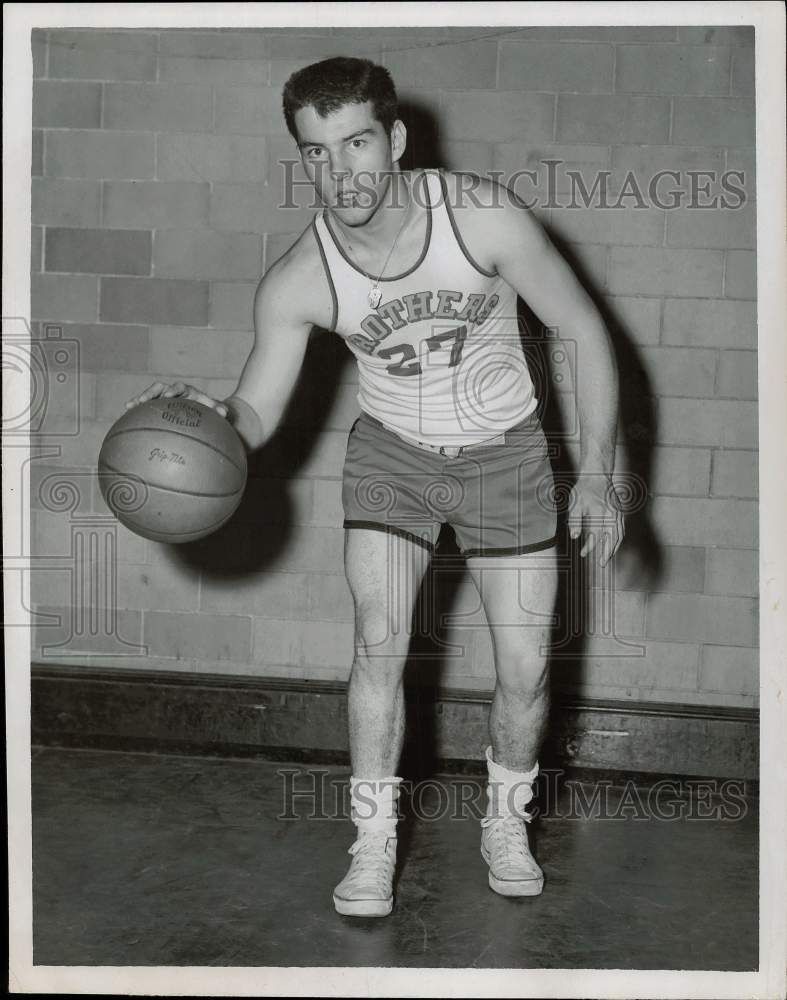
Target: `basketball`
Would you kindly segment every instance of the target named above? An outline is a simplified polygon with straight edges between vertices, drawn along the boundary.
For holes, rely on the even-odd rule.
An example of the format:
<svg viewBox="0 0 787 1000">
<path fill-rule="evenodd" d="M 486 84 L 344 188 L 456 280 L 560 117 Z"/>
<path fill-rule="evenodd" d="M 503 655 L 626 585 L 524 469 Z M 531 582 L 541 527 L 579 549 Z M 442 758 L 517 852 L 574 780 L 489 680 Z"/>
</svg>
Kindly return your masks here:
<svg viewBox="0 0 787 1000">
<path fill-rule="evenodd" d="M 132 407 L 113 424 L 103 441 L 98 458 L 99 487 L 107 506 L 121 523 L 140 536 L 160 542 L 183 543 L 200 539 L 214 532 L 229 520 L 242 499 L 247 477 L 246 451 L 240 437 L 228 421 L 209 406 L 181 397 L 159 397 Z"/>
</svg>

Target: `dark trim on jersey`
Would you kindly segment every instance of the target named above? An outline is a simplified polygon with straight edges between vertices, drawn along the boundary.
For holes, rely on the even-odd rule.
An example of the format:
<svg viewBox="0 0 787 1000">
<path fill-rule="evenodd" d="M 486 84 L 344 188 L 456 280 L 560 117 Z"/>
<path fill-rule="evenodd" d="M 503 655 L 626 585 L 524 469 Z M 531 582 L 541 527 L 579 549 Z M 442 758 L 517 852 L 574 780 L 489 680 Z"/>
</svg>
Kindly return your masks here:
<svg viewBox="0 0 787 1000">
<path fill-rule="evenodd" d="M 332 319 L 330 329 L 331 332 L 335 332 L 338 321 L 338 300 L 335 287 L 328 263 L 324 248 L 317 228 L 315 215 L 312 219 L 311 227 L 312 227 L 330 289 L 332 300 Z"/>
<path fill-rule="evenodd" d="M 331 226 L 328 212 L 323 209 L 323 221 L 330 236 L 340 255 L 351 268 L 373 282 L 392 282 L 401 280 L 408 276 L 418 269 L 426 258 L 430 248 L 432 232 L 432 209 L 425 171 L 416 178 L 415 183 L 422 179 L 426 193 L 427 227 L 423 248 L 417 262 L 403 273 L 392 277 L 378 277 L 367 272 L 350 259 L 340 244 Z"/>
<path fill-rule="evenodd" d="M 543 541 L 519 547 L 479 549 L 470 549 L 464 550 L 461 554 L 466 557 L 483 556 L 501 556 L 523 554 L 544 550 L 552 547 L 557 544 L 557 534 L 551 538 Z"/>
<path fill-rule="evenodd" d="M 343 527 L 347 529 L 358 528 L 376 530 L 396 535 L 414 543 L 426 549 L 430 552 L 434 551 L 434 544 L 413 533 L 399 527 L 378 522 L 352 519 L 344 519 Z"/>
<path fill-rule="evenodd" d="M 498 271 L 488 271 L 477 263 L 470 253 L 462 237 L 457 224 L 451 207 L 444 176 L 444 172 L 441 169 L 439 176 L 442 192 L 447 214 L 455 237 L 462 252 L 467 260 L 478 272 L 487 277 L 498 277 Z"/>
</svg>

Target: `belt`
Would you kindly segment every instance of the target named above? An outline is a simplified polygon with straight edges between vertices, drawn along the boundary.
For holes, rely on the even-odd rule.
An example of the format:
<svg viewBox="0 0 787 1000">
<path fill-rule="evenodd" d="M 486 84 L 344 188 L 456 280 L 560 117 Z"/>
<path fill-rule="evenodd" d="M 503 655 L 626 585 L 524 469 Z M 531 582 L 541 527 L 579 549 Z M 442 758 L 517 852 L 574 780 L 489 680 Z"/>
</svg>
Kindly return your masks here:
<svg viewBox="0 0 787 1000">
<path fill-rule="evenodd" d="M 363 411 L 365 418 L 379 427 L 393 433 L 404 442 L 439 454 L 446 457 L 456 458 L 473 451 L 487 447 L 506 443 L 506 431 L 484 441 L 462 446 L 440 446 L 404 436 L 388 427 L 376 418 Z"/>
</svg>

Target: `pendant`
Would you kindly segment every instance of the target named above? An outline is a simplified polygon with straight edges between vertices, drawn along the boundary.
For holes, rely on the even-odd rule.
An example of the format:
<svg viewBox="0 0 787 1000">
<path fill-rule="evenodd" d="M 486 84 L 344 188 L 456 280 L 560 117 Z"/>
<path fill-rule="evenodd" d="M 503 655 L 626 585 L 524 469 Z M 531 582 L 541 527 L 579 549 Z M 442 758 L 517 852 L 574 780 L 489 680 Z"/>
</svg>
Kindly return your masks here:
<svg viewBox="0 0 787 1000">
<path fill-rule="evenodd" d="M 371 308 L 375 309 L 379 306 L 382 296 L 381 288 L 376 284 L 369 290 L 368 300 Z"/>
</svg>

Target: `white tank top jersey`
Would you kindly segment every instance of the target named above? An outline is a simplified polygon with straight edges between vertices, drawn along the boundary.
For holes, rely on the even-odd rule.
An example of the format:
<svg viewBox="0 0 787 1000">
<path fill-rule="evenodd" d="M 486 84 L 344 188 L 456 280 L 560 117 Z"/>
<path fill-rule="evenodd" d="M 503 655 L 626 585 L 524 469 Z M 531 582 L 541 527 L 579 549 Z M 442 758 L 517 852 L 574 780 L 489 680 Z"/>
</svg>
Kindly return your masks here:
<svg viewBox="0 0 787 1000">
<path fill-rule="evenodd" d="M 333 330 L 341 336 L 357 358 L 359 377 L 358 403 L 363 410 L 406 439 L 447 446 L 471 445 L 495 436 L 527 418 L 538 404 L 521 344 L 517 319 L 516 293 L 501 276 L 484 269 L 472 259 L 462 239 L 447 197 L 444 177 L 440 171 L 422 171 L 411 174 L 417 204 L 427 209 L 427 230 L 421 256 L 407 272 L 379 280 L 382 296 L 376 309 L 371 308 L 369 295 L 376 278 L 352 263 L 335 238 L 324 211 L 312 220 L 333 296 Z"/>
</svg>

